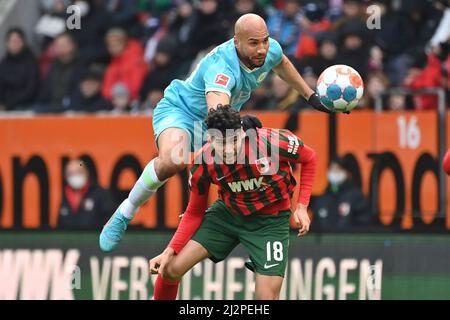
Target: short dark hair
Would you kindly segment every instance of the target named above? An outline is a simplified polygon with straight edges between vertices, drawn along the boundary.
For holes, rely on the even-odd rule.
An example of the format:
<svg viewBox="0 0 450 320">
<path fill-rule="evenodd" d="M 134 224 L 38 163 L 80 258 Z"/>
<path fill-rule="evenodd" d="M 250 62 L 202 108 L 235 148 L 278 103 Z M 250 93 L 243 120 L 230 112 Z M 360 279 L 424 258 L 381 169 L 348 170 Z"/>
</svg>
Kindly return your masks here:
<svg viewBox="0 0 450 320">
<path fill-rule="evenodd" d="M 9 39 L 12 34 L 17 34 L 25 43 L 26 41 L 26 37 L 25 33 L 22 28 L 18 27 L 12 27 L 8 29 L 6 35 L 6 39 L 9 40 Z"/>
<path fill-rule="evenodd" d="M 350 164 L 347 157 L 334 157 L 330 160 L 329 165 L 329 166 L 332 164 L 336 164 L 341 168 L 346 171 L 350 172 L 351 171 Z"/>
<path fill-rule="evenodd" d="M 207 125 L 208 129 L 214 129 L 218 130 L 225 135 L 227 129 L 237 130 L 237 129 L 241 128 L 241 118 L 239 112 L 233 108 L 230 104 L 224 105 L 220 104 L 215 108 L 210 110 L 205 120 Z"/>
<path fill-rule="evenodd" d="M 67 31 L 65 31 L 55 37 L 55 40 L 61 38 L 66 38 L 76 46 L 78 46 L 78 44 L 74 36 L 71 32 Z"/>
</svg>

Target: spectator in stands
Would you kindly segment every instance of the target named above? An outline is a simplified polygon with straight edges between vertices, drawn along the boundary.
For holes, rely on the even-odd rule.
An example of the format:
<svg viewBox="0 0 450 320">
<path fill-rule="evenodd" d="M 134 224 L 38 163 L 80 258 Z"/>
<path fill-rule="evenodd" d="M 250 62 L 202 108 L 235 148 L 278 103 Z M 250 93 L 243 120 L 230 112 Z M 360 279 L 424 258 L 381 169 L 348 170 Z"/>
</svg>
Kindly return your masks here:
<svg viewBox="0 0 450 320">
<path fill-rule="evenodd" d="M 138 5 L 138 0 L 104 0 L 104 6 L 111 20 L 110 23 L 111 26 L 119 26 L 122 28 L 131 28 L 137 24 L 136 18 L 136 14 Z"/>
<path fill-rule="evenodd" d="M 325 18 L 325 10 L 319 4 L 313 3 L 307 3 L 303 8 L 303 15 L 300 21 L 301 27 L 301 32 L 298 39 L 296 48 L 295 53 L 295 58 L 301 59 L 305 56 L 309 55 L 313 55 L 313 56 L 318 54 L 317 41 L 321 36 L 324 32 L 328 31 L 331 27 L 331 22 Z"/>
<path fill-rule="evenodd" d="M 173 59 L 180 62 L 179 68 L 181 76 L 188 75 L 192 63 L 198 54 L 227 40 L 229 36 L 229 30 L 231 25 L 227 18 L 228 14 L 223 9 L 225 3 L 215 0 L 205 0 L 199 1 L 195 7 L 190 0 L 178 0 L 175 1 L 176 7 L 168 19 L 169 31 L 169 36 L 175 40 L 177 49 Z"/>
<path fill-rule="evenodd" d="M 287 55 L 292 56 L 294 55 L 297 45 L 297 41 L 300 33 L 300 18 L 301 8 L 299 0 L 286 0 L 284 10 L 276 10 L 274 13 L 270 14 L 267 23 L 270 36 L 278 41 Z"/>
<path fill-rule="evenodd" d="M 70 106 L 70 98 L 78 89 L 82 76 L 85 72 L 85 67 L 79 60 L 77 54 L 77 46 L 72 36 L 68 33 L 63 33 L 55 39 L 56 60 L 52 64 L 48 73 L 41 86 L 37 102 L 36 111 L 43 112 L 60 112 L 69 110 Z"/>
<path fill-rule="evenodd" d="M 350 171 L 346 162 L 343 159 L 337 158 L 330 161 L 328 172 L 328 185 L 324 193 L 319 196 L 312 197 L 310 207 L 314 214 L 313 224 L 317 224 L 319 227 L 330 228 L 335 228 L 364 225 L 370 224 L 372 220 L 368 201 L 359 188 L 353 183 Z"/>
<path fill-rule="evenodd" d="M 12 28 L 8 30 L 6 37 L 6 54 L 0 62 L 0 110 L 21 110 L 25 109 L 27 104 L 31 103 L 35 96 L 38 85 L 39 77 L 39 71 L 36 59 L 26 43 L 25 35 L 22 29 L 18 28 Z"/>
<path fill-rule="evenodd" d="M 332 32 L 328 32 L 321 35 L 318 42 L 319 47 L 318 55 L 309 55 L 300 60 L 295 60 L 294 62 L 298 70 L 306 66 L 312 66 L 313 70 L 316 75 L 320 75 L 324 70 L 330 66 L 337 64 L 336 57 L 338 50 L 336 45 L 337 41 L 336 35 Z M 312 86 L 315 87 L 316 85 Z"/>
<path fill-rule="evenodd" d="M 87 64 L 94 62 L 107 62 L 108 58 L 108 53 L 104 41 L 103 41 L 109 24 L 108 15 L 103 9 L 102 2 L 95 0 L 78 0 L 73 3 L 80 8 L 81 20 L 81 28 L 77 29 L 69 30 L 78 45 L 78 54 L 80 59 Z"/>
<path fill-rule="evenodd" d="M 190 40 L 190 36 L 193 32 L 193 25 L 190 18 L 194 9 L 192 3 L 188 0 L 175 0 L 176 6 L 174 10 L 168 19 L 169 29 L 169 33 L 172 38 L 175 39 L 177 46 L 177 52 L 176 57 L 181 61 L 190 60 L 186 62 L 186 69 L 190 64 L 191 60 L 193 59 L 194 55 L 191 48 Z"/>
<path fill-rule="evenodd" d="M 381 71 L 373 71 L 368 75 L 363 96 L 359 103 L 360 107 L 364 107 L 364 108 L 368 107 L 373 109 L 375 104 L 375 98 L 384 91 L 389 88 L 389 80 L 385 74 Z"/>
<path fill-rule="evenodd" d="M 443 87 L 448 89 L 448 82 L 444 79 L 446 79 L 444 72 L 446 73 L 450 70 L 448 68 L 450 65 L 450 58 L 449 51 L 445 52 L 437 57 L 433 52 L 427 55 L 423 52 L 417 52 L 408 71 L 408 74 L 404 81 L 404 87 L 416 90 Z M 438 100 L 436 95 L 416 95 L 414 98 L 414 106 L 416 110 L 422 110 L 437 109 L 438 105 Z M 450 50 L 450 46 L 446 50 Z"/>
<path fill-rule="evenodd" d="M 178 77 L 178 63 L 173 58 L 176 51 L 176 44 L 173 38 L 167 37 L 159 41 L 155 55 L 150 65 L 150 71 L 146 78 L 142 87 L 140 96 L 142 101 L 147 101 L 147 107 L 155 108 L 153 107 L 157 106 L 153 104 L 156 97 L 162 96 L 165 89 L 170 83 L 174 79 Z"/>
<path fill-rule="evenodd" d="M 260 16 L 264 19 L 266 19 L 267 15 L 264 9 L 261 5 L 257 0 L 236 0 L 234 4 L 233 12 L 231 20 L 231 24 L 234 25 L 234 24 L 239 17 L 244 14 L 250 13 L 254 13 Z"/>
<path fill-rule="evenodd" d="M 369 52 L 367 43 L 366 25 L 358 19 L 348 21 L 340 31 L 340 51 L 339 51 L 336 59 L 338 63 L 348 65 L 352 67 L 359 72 L 364 81 L 367 77 L 368 67 L 368 60 Z"/>
<path fill-rule="evenodd" d="M 109 191 L 101 187 L 91 178 L 88 170 L 81 160 L 70 160 L 64 168 L 65 182 L 62 197 L 62 202 L 59 210 L 58 227 L 62 229 L 80 229 L 99 228 L 106 223 L 111 211 L 115 208 Z"/>
<path fill-rule="evenodd" d="M 273 98 L 269 95 L 272 94 L 272 90 L 271 85 L 268 81 L 265 81 L 261 86 L 253 91 L 250 98 L 245 104 L 244 106 L 245 110 L 270 110 L 271 106 L 269 104 L 271 98 Z"/>
<path fill-rule="evenodd" d="M 281 79 L 278 75 L 274 74 L 271 80 L 271 88 L 270 92 L 271 94 L 266 106 L 263 106 L 269 110 L 276 110 L 278 111 L 283 110 L 293 112 L 298 112 L 303 105 L 301 100 L 299 99 L 299 95 L 297 91 L 289 86 L 288 84 Z M 304 74 L 301 75 L 304 76 Z"/>
<path fill-rule="evenodd" d="M 438 9 L 433 3 L 433 1 L 413 0 L 406 1 L 401 1 L 400 9 L 400 13 L 404 15 L 408 18 L 408 27 L 414 36 L 413 40 L 408 45 L 412 48 L 426 47 L 426 45 L 432 37 L 444 13 L 444 8 Z"/>
<path fill-rule="evenodd" d="M 125 30 L 118 28 L 114 28 L 107 31 L 106 40 L 107 47 L 112 59 L 106 70 L 102 91 L 103 95 L 108 99 L 112 99 L 112 89 L 116 84 L 121 83 L 127 87 L 133 100 L 137 99 L 144 80 L 148 72 L 148 66 L 144 59 L 144 51 L 142 45 L 136 40 L 128 38 Z"/>
<path fill-rule="evenodd" d="M 396 111 L 404 111 L 406 108 L 406 99 L 405 95 L 401 94 L 391 94 L 388 99 L 387 110 Z"/>
<path fill-rule="evenodd" d="M 193 51 L 191 53 L 191 57 L 193 57 L 199 52 L 208 49 L 209 47 L 218 45 L 228 40 L 228 31 L 231 25 L 226 18 L 226 14 L 222 9 L 222 3 L 218 0 L 201 0 L 197 8 L 195 8 L 191 17 L 190 16 L 192 26 L 189 43 Z"/>
<path fill-rule="evenodd" d="M 372 5 L 376 5 L 380 13 L 380 24 L 381 28 L 372 29 L 370 33 L 373 37 L 374 46 L 370 49 L 369 68 L 372 69 L 383 70 L 389 78 L 391 85 L 396 86 L 400 85 L 403 79 L 406 75 L 408 58 L 407 50 L 414 44 L 415 40 L 414 28 L 410 25 L 411 21 L 405 14 L 393 9 L 390 0 L 376 0 L 371 2 Z"/>
<path fill-rule="evenodd" d="M 129 90 L 125 84 L 117 83 L 112 89 L 112 95 L 111 102 L 114 114 L 128 114 L 132 111 L 136 110 L 137 101 L 132 101 L 131 96 Z"/>
<path fill-rule="evenodd" d="M 358 20 L 361 22 L 365 22 L 365 12 L 364 7 L 362 1 L 358 0 L 343 0 L 342 15 L 334 23 L 332 28 L 337 31 L 338 31 L 344 27 L 346 23 L 352 20 Z"/>
<path fill-rule="evenodd" d="M 88 71 L 82 78 L 79 87 L 72 96 L 70 102 L 70 109 L 74 111 L 86 112 L 90 112 L 107 111 L 112 109 L 110 102 L 103 97 L 101 93 L 102 79 L 102 75 L 97 71 Z"/>
<path fill-rule="evenodd" d="M 437 6 L 440 6 L 442 11 L 443 11 L 443 15 L 435 32 L 433 36 L 429 42 L 429 46 L 433 49 L 438 48 L 441 44 L 446 42 L 450 37 L 450 3 L 448 3 L 448 0 L 434 1 Z"/>
<path fill-rule="evenodd" d="M 67 7 L 71 4 L 71 0 L 40 0 L 40 6 L 43 11 L 43 14 L 40 18 L 36 25 L 35 30 L 36 34 L 43 39 L 42 43 L 44 48 L 55 39 L 59 35 L 66 31 Z"/>
</svg>

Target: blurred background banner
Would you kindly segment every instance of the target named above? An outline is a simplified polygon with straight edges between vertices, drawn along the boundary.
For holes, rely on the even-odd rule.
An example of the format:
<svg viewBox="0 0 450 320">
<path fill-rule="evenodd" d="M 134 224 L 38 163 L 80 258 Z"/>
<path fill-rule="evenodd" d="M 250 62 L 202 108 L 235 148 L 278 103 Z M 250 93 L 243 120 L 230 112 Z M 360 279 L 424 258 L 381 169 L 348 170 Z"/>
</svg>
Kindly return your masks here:
<svg viewBox="0 0 450 320">
<path fill-rule="evenodd" d="M 375 225 L 390 227 L 385 229 L 446 230 L 450 228 L 450 201 L 446 198 L 446 207 L 439 208 L 439 192 L 446 192 L 439 188 L 439 158 L 438 116 L 432 112 L 377 113 L 372 111 L 361 111 L 350 116 L 345 115 L 329 118 L 325 115 L 307 112 L 295 115 L 283 112 L 256 112 L 266 127 L 289 128 L 319 153 L 318 173 L 314 186 L 313 195 L 320 195 L 327 186 L 327 168 L 329 160 L 336 156 L 346 159 L 354 181 L 371 201 L 371 211 Z M 10 117 L 0 119 L 0 225 L 1 229 L 53 229 L 59 227 L 58 220 L 64 184 L 64 167 L 70 159 L 80 158 L 91 174 L 92 179 L 111 192 L 114 202 L 119 203 L 124 199 L 145 165 L 157 152 L 152 135 L 151 117 L 142 116 L 80 116 L 64 117 L 43 116 L 31 119 L 26 117 Z M 187 203 L 188 195 L 187 172 L 182 172 L 167 183 L 161 191 L 146 204 L 133 221 L 132 225 L 150 229 L 175 229 Z M 215 200 L 216 193 L 211 191 L 211 202 Z M 450 142 L 450 129 L 446 138 Z"/>
<path fill-rule="evenodd" d="M 282 299 L 433 299 L 450 299 L 450 237 L 442 235 L 424 235 L 420 236 L 376 234 L 312 234 L 305 238 L 291 237 L 289 253 L 290 258 L 281 295 Z M 155 277 L 148 274 L 148 258 L 159 254 L 169 239 L 169 233 L 147 232 L 129 233 L 115 255 L 105 255 L 93 244 L 97 242 L 98 234 L 94 232 L 9 232 L 1 234 L 2 248 L 0 252 L 0 299 L 151 299 Z M 243 267 L 247 257 L 242 249 L 238 246 L 226 261 L 215 264 L 208 260 L 197 265 L 183 278 L 178 297 L 187 300 L 196 299 L 253 299 L 254 274 Z"/>
</svg>

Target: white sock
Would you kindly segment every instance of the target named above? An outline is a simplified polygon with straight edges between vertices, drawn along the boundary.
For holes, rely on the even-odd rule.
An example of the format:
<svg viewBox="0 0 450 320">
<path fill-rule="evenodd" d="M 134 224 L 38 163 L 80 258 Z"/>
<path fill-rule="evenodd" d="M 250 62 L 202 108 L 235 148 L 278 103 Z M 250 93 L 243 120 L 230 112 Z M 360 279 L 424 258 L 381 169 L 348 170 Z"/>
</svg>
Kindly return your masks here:
<svg viewBox="0 0 450 320">
<path fill-rule="evenodd" d="M 127 199 L 124 200 L 120 206 L 120 210 L 124 217 L 132 220 L 138 210 L 143 204 L 147 202 L 150 197 L 167 181 L 160 181 L 156 173 L 154 165 L 155 159 L 153 159 L 144 169 L 144 170 L 134 186 L 133 187 Z"/>
</svg>

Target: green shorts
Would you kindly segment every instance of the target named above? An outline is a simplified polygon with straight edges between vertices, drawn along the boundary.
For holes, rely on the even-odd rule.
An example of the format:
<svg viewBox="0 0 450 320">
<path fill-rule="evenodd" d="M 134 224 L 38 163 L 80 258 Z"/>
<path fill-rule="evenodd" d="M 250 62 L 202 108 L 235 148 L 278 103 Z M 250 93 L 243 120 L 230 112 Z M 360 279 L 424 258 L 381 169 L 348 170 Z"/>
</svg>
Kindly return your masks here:
<svg viewBox="0 0 450 320">
<path fill-rule="evenodd" d="M 234 215 L 226 206 L 222 200 L 218 200 L 206 211 L 204 219 L 200 227 L 191 239 L 201 244 L 210 253 L 212 261 L 217 262 L 224 260 L 239 243 L 243 245 L 250 257 L 251 263 L 245 265 L 259 274 L 273 276 L 284 276 L 288 258 L 288 253 L 290 226 L 289 223 L 290 215 L 290 211 L 282 211 L 277 216 L 257 214 L 248 216 L 238 215 Z"/>
</svg>

